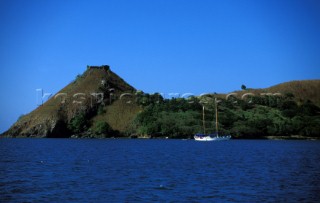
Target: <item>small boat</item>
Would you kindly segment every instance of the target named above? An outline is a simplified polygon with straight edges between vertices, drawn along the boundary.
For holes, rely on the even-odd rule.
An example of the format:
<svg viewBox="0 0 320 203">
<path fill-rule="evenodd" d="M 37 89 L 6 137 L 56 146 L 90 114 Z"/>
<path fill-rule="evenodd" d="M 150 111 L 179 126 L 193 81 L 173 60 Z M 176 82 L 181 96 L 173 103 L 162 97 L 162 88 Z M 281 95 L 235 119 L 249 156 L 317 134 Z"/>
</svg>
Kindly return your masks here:
<svg viewBox="0 0 320 203">
<path fill-rule="evenodd" d="M 205 108 L 203 105 L 203 129 L 204 133 L 203 134 L 199 133 L 193 136 L 196 141 L 222 141 L 231 139 L 231 135 L 227 135 L 219 136 L 218 131 L 218 112 L 217 105 L 218 103 L 216 97 L 215 99 L 215 114 L 216 122 L 215 120 L 216 128 L 216 133 L 212 134 L 206 134 L 205 125 Z"/>
<path fill-rule="evenodd" d="M 216 134 L 211 134 L 207 135 L 203 134 L 196 134 L 194 137 L 195 140 L 198 141 L 222 141 L 231 139 L 231 136 L 229 135 L 220 136 Z"/>
</svg>

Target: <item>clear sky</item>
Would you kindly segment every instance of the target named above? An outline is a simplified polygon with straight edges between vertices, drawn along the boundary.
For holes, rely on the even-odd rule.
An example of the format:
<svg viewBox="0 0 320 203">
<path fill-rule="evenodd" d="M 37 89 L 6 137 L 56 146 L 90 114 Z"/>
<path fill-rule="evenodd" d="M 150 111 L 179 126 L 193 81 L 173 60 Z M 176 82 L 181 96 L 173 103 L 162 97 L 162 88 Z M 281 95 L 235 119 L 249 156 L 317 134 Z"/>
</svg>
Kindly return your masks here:
<svg viewBox="0 0 320 203">
<path fill-rule="evenodd" d="M 37 107 L 37 87 L 49 93 L 56 93 L 74 79 L 76 75 L 85 71 L 87 65 L 110 65 L 111 69 L 136 88 L 149 93 L 159 92 L 167 94 L 172 93 L 188 93 L 199 94 L 207 92 L 216 92 L 225 93 L 240 89 L 242 83 L 251 88 L 268 87 L 289 80 L 320 79 L 320 0 L 104 0 L 100 1 L 96 0 L 0 0 L 0 89 L 2 94 L 0 104 L 0 132 L 7 130 L 17 119 L 22 114 L 28 113 Z"/>
</svg>

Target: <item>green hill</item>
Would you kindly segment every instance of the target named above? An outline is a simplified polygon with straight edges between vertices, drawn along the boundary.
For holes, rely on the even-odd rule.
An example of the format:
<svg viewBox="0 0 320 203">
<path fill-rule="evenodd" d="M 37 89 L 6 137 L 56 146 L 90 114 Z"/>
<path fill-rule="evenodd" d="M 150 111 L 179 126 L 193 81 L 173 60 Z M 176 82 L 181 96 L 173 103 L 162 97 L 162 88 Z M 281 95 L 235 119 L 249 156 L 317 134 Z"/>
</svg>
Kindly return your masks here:
<svg viewBox="0 0 320 203">
<path fill-rule="evenodd" d="M 263 138 L 270 137 L 283 138 L 319 138 L 320 127 L 320 80 L 311 80 L 287 82 L 263 89 L 246 89 L 228 94 L 210 94 L 199 97 L 166 99 L 159 94 L 147 94 L 137 90 L 111 71 L 109 66 L 88 66 L 86 71 L 42 105 L 30 113 L 22 117 L 5 132 L 3 136 L 14 137 L 66 137 L 86 138 L 125 137 L 159 137 L 182 138 L 192 138 L 194 134 L 203 131 L 202 118 L 202 105 L 206 110 L 206 132 L 215 132 L 213 123 L 214 119 L 214 98 L 219 98 L 219 132 L 223 134 L 230 134 L 235 138 Z"/>
<path fill-rule="evenodd" d="M 107 122 L 114 131 L 123 132 L 131 122 L 135 114 L 140 110 L 138 106 L 133 103 L 124 105 L 119 102 L 119 97 L 125 93 L 135 94 L 135 89 L 127 83 L 120 77 L 110 70 L 109 66 L 88 66 L 86 71 L 82 75 L 78 75 L 75 80 L 61 90 L 46 102 L 30 113 L 22 117 L 4 134 L 8 136 L 19 137 L 69 137 L 74 133 L 72 127 L 70 128 L 71 121 L 81 114 L 85 115 L 85 121 L 82 131 L 88 130 L 96 122 L 100 119 Z M 117 116 L 111 112 L 116 112 L 125 109 L 129 109 L 122 114 L 122 118 L 115 121 L 106 115 L 110 115 Z M 107 109 L 105 113 L 98 113 L 98 109 Z"/>
</svg>

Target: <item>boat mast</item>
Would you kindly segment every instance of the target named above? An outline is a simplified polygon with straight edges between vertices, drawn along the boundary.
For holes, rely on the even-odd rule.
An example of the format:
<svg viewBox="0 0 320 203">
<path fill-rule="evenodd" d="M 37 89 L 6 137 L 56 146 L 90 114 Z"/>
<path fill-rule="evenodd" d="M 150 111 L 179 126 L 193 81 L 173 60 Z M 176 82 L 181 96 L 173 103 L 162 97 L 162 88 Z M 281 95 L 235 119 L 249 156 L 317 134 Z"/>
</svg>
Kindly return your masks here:
<svg viewBox="0 0 320 203">
<path fill-rule="evenodd" d="M 206 134 L 205 125 L 205 108 L 203 105 L 203 130 L 204 134 Z"/>
<path fill-rule="evenodd" d="M 217 103 L 217 98 L 215 98 L 215 111 L 216 125 L 216 134 L 218 137 L 218 110 L 217 106 L 218 102 Z"/>
</svg>

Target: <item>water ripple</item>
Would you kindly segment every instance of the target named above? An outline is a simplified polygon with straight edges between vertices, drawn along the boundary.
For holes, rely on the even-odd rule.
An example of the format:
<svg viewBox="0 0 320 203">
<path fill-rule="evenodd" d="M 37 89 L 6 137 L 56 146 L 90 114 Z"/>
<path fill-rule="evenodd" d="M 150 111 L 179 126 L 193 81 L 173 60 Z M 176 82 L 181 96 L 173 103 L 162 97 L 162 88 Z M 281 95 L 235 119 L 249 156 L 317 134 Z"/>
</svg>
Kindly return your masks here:
<svg viewBox="0 0 320 203">
<path fill-rule="evenodd" d="M 320 171 L 320 142 L 300 141 L 255 141 L 251 140 L 210 143 L 201 143 L 192 141 L 168 140 L 81 140 L 55 139 L 0 139 L 1 144 L 0 153 L 0 202 L 7 202 L 106 202 L 240 202 L 315 202 L 319 199 Z"/>
</svg>

